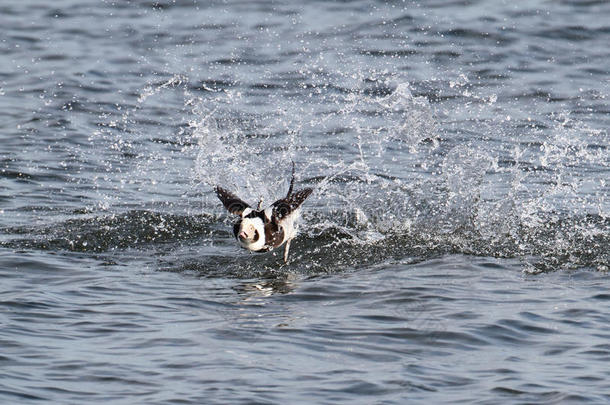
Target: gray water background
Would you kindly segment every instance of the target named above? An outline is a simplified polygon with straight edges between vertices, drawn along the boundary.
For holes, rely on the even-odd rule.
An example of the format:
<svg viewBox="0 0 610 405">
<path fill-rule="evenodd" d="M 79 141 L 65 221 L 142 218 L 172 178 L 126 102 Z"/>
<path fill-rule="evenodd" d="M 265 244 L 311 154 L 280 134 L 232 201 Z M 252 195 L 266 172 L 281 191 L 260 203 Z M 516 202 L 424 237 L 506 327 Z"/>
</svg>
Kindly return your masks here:
<svg viewBox="0 0 610 405">
<path fill-rule="evenodd" d="M 603 1 L 307 2 L 209 1 L 39 2 L 33 1 L 1 3 L 0 7 L 0 403 L 387 403 L 607 403 L 610 399 L 607 271 L 610 261 L 610 179 L 609 128 L 610 5 Z M 285 194 L 292 161 L 297 165 L 297 186 L 317 189 L 304 205 L 300 236 L 292 243 L 290 263 L 282 264 L 280 251 L 256 256 L 239 250 L 230 232 L 231 222 L 211 188 L 220 183 L 253 204 Z"/>
</svg>

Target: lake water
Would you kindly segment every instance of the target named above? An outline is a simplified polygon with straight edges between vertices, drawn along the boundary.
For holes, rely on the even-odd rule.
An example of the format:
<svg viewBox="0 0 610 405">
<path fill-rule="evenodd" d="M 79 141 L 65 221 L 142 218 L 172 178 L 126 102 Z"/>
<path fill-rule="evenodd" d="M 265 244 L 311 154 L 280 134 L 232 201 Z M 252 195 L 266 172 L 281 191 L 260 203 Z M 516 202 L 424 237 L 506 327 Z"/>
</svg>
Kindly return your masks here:
<svg viewBox="0 0 610 405">
<path fill-rule="evenodd" d="M 605 403 L 610 402 L 610 297 L 607 274 L 610 267 L 610 3 L 603 1 L 350 1 L 31 1 L 0 4 L 0 367 L 0 403 L 226 404 Z M 254 255 L 240 249 L 230 233 L 233 220 L 211 190 L 218 183 L 252 204 L 285 195 L 294 160 L 298 186 L 316 189 L 303 206 L 299 237 L 293 241 L 289 263 L 284 265 L 280 251 Z"/>
</svg>

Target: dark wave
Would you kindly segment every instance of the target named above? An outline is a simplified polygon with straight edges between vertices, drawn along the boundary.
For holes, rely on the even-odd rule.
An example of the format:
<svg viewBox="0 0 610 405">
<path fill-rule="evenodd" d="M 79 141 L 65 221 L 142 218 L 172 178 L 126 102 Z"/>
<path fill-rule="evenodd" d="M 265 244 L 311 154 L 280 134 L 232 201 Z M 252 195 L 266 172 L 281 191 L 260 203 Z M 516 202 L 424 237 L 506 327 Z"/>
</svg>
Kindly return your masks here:
<svg viewBox="0 0 610 405">
<path fill-rule="evenodd" d="M 503 236 L 483 234 L 476 228 L 466 223 L 448 232 L 445 224 L 431 223 L 421 224 L 408 231 L 393 230 L 374 236 L 355 223 L 338 226 L 328 222 L 331 217 L 318 216 L 316 220 L 328 225 L 307 229 L 307 224 L 302 224 L 303 230 L 292 244 L 290 270 L 318 274 L 359 267 L 368 267 L 387 262 L 416 262 L 445 255 L 459 254 L 503 258 L 519 258 L 532 267 L 529 272 L 543 272 L 574 268 L 605 269 L 610 260 L 610 219 L 590 215 L 582 218 L 549 219 L 542 226 L 534 227 L 521 225 Z M 155 247 L 166 252 L 162 245 L 168 245 L 170 258 L 172 249 L 180 250 L 181 245 L 211 247 L 193 252 L 186 256 L 173 258 L 171 266 L 165 258 L 157 264 L 163 269 L 174 271 L 199 270 L 206 275 L 244 277 L 249 278 L 275 272 L 284 267 L 277 252 L 270 254 L 249 254 L 239 249 L 232 236 L 229 225 L 212 216 L 200 214 L 191 216 L 137 210 L 121 214 L 71 219 L 46 227 L 18 227 L 2 229 L 6 239 L 0 245 L 11 249 L 34 249 L 91 253 L 107 253 L 130 249 L 140 249 L 146 251 Z M 222 246 L 221 251 L 215 251 L 213 245 Z"/>
<path fill-rule="evenodd" d="M 15 227 L 2 229 L 3 233 L 11 235 L 21 236 L 3 244 L 7 247 L 23 249 L 62 250 L 68 251 L 96 253 L 113 251 L 119 249 L 136 248 L 154 243 L 170 243 L 208 235 L 213 230 L 209 216 L 202 215 L 194 216 L 185 216 L 136 210 L 122 214 L 95 216 L 90 216 L 72 219 L 49 226 L 37 227 Z"/>
</svg>

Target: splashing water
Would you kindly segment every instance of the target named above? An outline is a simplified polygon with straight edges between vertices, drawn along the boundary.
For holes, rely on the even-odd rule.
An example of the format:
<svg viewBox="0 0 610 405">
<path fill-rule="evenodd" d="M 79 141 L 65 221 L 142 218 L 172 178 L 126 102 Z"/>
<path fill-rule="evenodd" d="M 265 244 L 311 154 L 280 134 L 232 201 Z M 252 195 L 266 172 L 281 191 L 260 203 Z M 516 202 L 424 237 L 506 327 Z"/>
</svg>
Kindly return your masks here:
<svg viewBox="0 0 610 405">
<path fill-rule="evenodd" d="M 298 186 L 315 186 L 315 193 L 305 203 L 293 268 L 316 272 L 390 260 L 411 261 L 449 253 L 521 258 L 530 272 L 585 266 L 607 271 L 609 250 L 608 185 L 601 173 L 609 171 L 607 134 L 563 115 L 547 117 L 545 125 L 523 125 L 523 120 L 512 125 L 502 112 L 494 114 L 500 119 L 474 121 L 468 129 L 456 126 L 469 111 L 457 107 L 454 114 L 433 107 L 426 92 L 388 73 L 350 76 L 350 87 L 340 80 L 331 86 L 318 76 L 305 74 L 297 87 L 309 89 L 312 102 L 304 105 L 301 97 L 291 97 L 293 87 L 241 86 L 236 82 L 195 84 L 187 75 L 176 75 L 143 89 L 134 107 L 128 108 L 95 135 L 95 142 L 110 143 L 109 153 L 137 159 L 136 171 L 123 171 L 120 164 L 110 164 L 105 171 L 120 178 L 96 177 L 96 189 L 105 190 L 100 208 L 109 214 L 93 217 L 95 226 L 83 233 L 89 222 L 68 221 L 60 233 L 54 228 L 39 229 L 42 240 L 25 242 L 27 246 L 66 248 L 70 250 L 104 252 L 144 243 L 166 242 L 216 244 L 220 240 L 230 244 L 229 219 L 211 191 L 216 183 L 229 188 L 253 205 L 261 198 L 268 204 L 286 193 L 292 161 L 296 162 Z M 159 110 L 169 96 L 182 102 L 187 123 L 176 122 L 174 134 L 152 138 L 164 141 L 145 143 L 139 139 L 149 135 L 150 119 L 156 112 L 169 120 L 178 120 Z M 163 207 L 163 195 L 187 197 L 188 193 L 204 193 L 198 208 L 188 208 L 185 216 L 155 214 Z M 240 268 L 255 272 L 276 266 L 263 257 L 237 256 Z M 159 195 L 159 202 L 129 203 L 130 186 Z M 478 115 L 485 116 L 484 108 L 497 108 L 494 97 L 482 97 L 469 90 L 467 96 L 479 102 Z M 194 162 L 191 179 L 188 169 L 175 163 L 188 154 Z M 467 87 L 469 82 L 463 75 L 448 84 L 450 89 Z M 124 212 L 108 209 L 123 205 Z M 221 254 L 233 256 L 236 252 L 229 250 Z"/>
<path fill-rule="evenodd" d="M 261 197 L 270 202 L 284 193 L 291 159 L 297 161 L 301 182 L 316 186 L 315 196 L 306 204 L 303 228 L 308 254 L 326 265 L 335 258 L 355 264 L 369 259 L 371 252 L 381 250 L 378 260 L 451 252 L 498 256 L 517 256 L 532 264 L 530 272 L 560 267 L 589 266 L 606 271 L 608 259 L 608 216 L 607 185 L 603 179 L 591 180 L 587 177 L 588 170 L 607 170 L 609 162 L 602 132 L 590 130 L 569 120 L 557 121 L 550 134 L 534 129 L 525 135 L 539 140 L 525 144 L 516 142 L 509 133 L 502 135 L 500 146 L 453 139 L 440 129 L 435 111 L 425 97 L 415 97 L 408 82 L 367 82 L 360 88 L 342 93 L 328 93 L 320 104 L 332 104 L 335 108 L 305 112 L 301 106 L 286 101 L 268 113 L 245 115 L 239 113 L 242 100 L 233 92 L 223 92 L 223 100 L 211 109 L 201 102 L 195 109 L 194 136 L 198 139 L 197 177 L 205 188 L 221 183 L 253 202 Z M 207 209 L 218 210 L 218 203 L 212 198 Z M 336 254 L 338 243 L 345 254 L 343 258 Z"/>
</svg>

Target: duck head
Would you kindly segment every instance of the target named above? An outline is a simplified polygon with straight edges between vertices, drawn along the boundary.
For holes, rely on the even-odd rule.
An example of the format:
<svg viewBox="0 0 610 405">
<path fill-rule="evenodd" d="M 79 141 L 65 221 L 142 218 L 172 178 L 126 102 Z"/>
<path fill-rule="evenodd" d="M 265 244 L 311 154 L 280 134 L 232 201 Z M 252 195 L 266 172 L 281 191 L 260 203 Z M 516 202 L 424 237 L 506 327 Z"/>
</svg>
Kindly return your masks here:
<svg viewBox="0 0 610 405">
<path fill-rule="evenodd" d="M 256 217 L 254 218 L 244 218 L 238 223 L 239 227 L 236 226 L 236 237 L 239 243 L 242 247 L 252 251 L 256 251 L 262 249 L 265 244 L 265 235 L 264 224 L 261 218 Z"/>
</svg>

